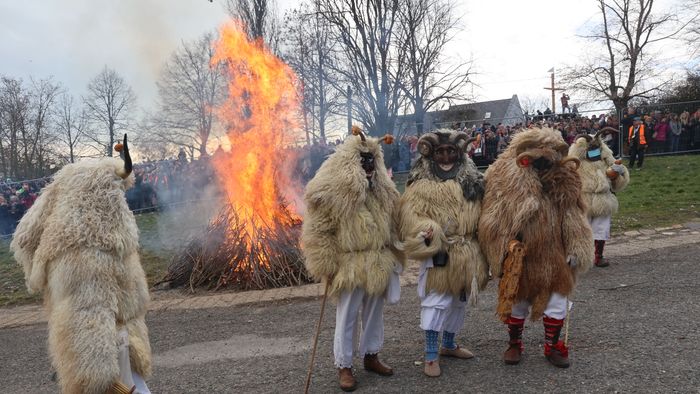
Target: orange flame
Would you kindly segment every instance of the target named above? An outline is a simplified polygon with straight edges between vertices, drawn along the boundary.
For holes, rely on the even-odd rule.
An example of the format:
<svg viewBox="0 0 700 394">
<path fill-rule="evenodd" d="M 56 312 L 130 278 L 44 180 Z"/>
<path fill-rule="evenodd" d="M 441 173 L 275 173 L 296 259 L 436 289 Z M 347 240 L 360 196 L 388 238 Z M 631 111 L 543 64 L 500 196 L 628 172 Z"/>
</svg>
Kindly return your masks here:
<svg viewBox="0 0 700 394">
<path fill-rule="evenodd" d="M 288 212 L 282 202 L 286 197 L 285 192 L 292 189 L 291 168 L 292 158 L 288 148 L 296 136 L 294 131 L 299 130 L 298 121 L 299 106 L 295 89 L 297 79 L 291 68 L 269 51 L 261 41 L 249 41 L 240 22 L 230 22 L 220 27 L 220 37 L 215 46 L 214 62 L 224 62 L 228 76 L 228 100 L 218 110 L 219 117 L 224 120 L 232 153 L 213 158 L 213 163 L 219 179 L 227 194 L 229 201 L 245 224 L 248 236 L 253 237 L 257 229 L 263 227 L 270 228 L 299 218 L 295 214 Z"/>
</svg>

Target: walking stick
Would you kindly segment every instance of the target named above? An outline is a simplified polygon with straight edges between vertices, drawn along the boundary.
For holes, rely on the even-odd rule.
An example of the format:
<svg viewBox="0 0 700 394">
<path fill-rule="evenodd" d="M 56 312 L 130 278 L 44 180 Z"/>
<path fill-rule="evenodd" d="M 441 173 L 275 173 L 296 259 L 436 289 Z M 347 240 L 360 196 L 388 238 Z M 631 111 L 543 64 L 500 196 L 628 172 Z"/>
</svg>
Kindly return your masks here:
<svg viewBox="0 0 700 394">
<path fill-rule="evenodd" d="M 565 333 L 564 346 L 568 346 L 569 326 L 570 317 L 569 302 L 568 298 L 567 296 L 566 302 L 566 306 L 565 325 Z"/>
<path fill-rule="evenodd" d="M 326 281 L 324 293 L 322 301 L 319 319 L 317 324 L 316 331 L 314 338 L 314 342 L 306 381 L 304 393 L 307 394 L 309 389 L 312 375 L 313 369 L 317 346 L 318 340 L 323 319 L 328 292 L 330 283 L 330 277 Z"/>
</svg>

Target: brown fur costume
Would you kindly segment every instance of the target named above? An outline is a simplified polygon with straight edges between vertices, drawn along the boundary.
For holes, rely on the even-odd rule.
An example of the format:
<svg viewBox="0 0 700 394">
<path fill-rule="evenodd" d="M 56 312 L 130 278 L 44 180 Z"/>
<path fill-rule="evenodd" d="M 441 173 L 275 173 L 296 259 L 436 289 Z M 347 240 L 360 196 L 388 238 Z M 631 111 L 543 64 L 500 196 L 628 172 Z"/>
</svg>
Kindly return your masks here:
<svg viewBox="0 0 700 394">
<path fill-rule="evenodd" d="M 32 292 L 44 292 L 44 300 L 48 315 L 50 356 L 58 375 L 62 393 L 104 393 L 119 377 L 117 332 L 125 326 L 129 333 L 131 368 L 143 376 L 151 375 L 151 352 L 145 320 L 146 308 L 149 296 L 145 275 L 138 257 L 138 231 L 134 217 L 127 205 L 124 191 L 133 184 L 133 175 L 123 180 L 119 174 L 125 164 L 116 157 L 67 165 L 55 175 L 54 181 L 43 190 L 41 195 L 20 221 L 11 244 L 16 260 L 23 266 L 28 289 Z"/>
<path fill-rule="evenodd" d="M 569 156 L 578 158 L 582 162 L 578 170 L 582 183 L 582 195 L 588 209 L 587 213 L 589 218 L 610 216 L 616 213 L 618 209 L 618 200 L 613 193 L 623 190 L 629 182 L 630 178 L 627 168 L 621 165 L 625 172 L 612 181 L 606 174 L 606 170 L 615 163 L 615 159 L 611 150 L 601 139 L 599 133 L 594 136 L 581 136 L 576 139 L 575 143 L 571 145 L 568 152 Z M 601 159 L 596 161 L 586 159 L 586 153 L 591 143 L 601 147 Z"/>
<path fill-rule="evenodd" d="M 338 296 L 342 291 L 350 291 L 356 288 L 362 288 L 371 296 L 381 295 L 386 290 L 390 276 L 396 263 L 403 264 L 403 257 L 394 249 L 395 235 L 395 213 L 399 194 L 384 165 L 381 147 L 376 139 L 368 137 L 365 143 L 357 136 L 349 136 L 323 164 L 306 188 L 305 201 L 307 208 L 303 223 L 302 242 L 308 271 L 317 281 L 332 276 L 330 294 Z M 374 154 L 376 168 L 371 187 L 360 164 L 361 151 Z"/>
<path fill-rule="evenodd" d="M 501 276 L 508 243 L 514 239 L 520 239 L 526 248 L 516 301 L 525 299 L 532 303 L 531 319 L 535 320 L 541 317 L 553 291 L 568 296 L 574 287 L 576 274 L 587 270 L 593 262 L 593 243 L 590 226 L 585 216 L 585 205 L 581 197 L 581 183 L 575 164 L 562 159 L 566 156 L 568 148 L 558 131 L 550 129 L 528 129 L 516 135 L 509 146 L 489 168 L 486 173 L 486 189 L 479 226 L 479 240 L 494 276 Z M 553 164 L 552 168 L 538 172 L 531 166 L 520 167 L 517 161 L 526 154 L 532 159 L 547 157 Z M 567 265 L 567 256 L 576 256 L 577 264 L 573 269 Z"/>
<path fill-rule="evenodd" d="M 462 160 L 454 165 L 461 166 L 455 178 L 444 181 L 433 174 L 431 160 L 421 156 L 412 167 L 406 189 L 401 198 L 400 211 L 400 231 L 404 251 L 408 258 L 419 261 L 426 260 L 441 251 L 446 251 L 450 257 L 446 267 L 434 267 L 429 269 L 426 287 L 426 292 L 433 290 L 458 296 L 464 291 L 475 295 L 478 290 L 484 288 L 488 281 L 488 267 L 476 239 L 478 220 L 481 208 L 483 191 L 483 178 L 472 161 L 463 153 Z M 479 188 L 478 197 L 472 200 L 465 199 L 465 187 Z M 425 242 L 423 233 L 430 228 L 434 231 L 429 247 Z M 455 136 L 457 132 L 438 129 L 437 133 L 447 133 Z"/>
</svg>

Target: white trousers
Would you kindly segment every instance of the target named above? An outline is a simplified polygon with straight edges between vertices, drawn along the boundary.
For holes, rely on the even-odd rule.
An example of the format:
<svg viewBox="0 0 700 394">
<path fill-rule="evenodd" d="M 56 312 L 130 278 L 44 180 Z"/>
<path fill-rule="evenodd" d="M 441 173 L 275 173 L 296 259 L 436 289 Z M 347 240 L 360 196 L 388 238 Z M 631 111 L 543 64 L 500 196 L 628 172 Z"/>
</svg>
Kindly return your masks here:
<svg viewBox="0 0 700 394">
<path fill-rule="evenodd" d="M 351 291 L 345 291 L 341 293 L 337 306 L 334 345 L 335 366 L 339 368 L 352 368 L 354 339 L 359 333 L 359 355 L 378 353 L 382 348 L 384 337 L 383 310 L 384 302 L 384 296 L 368 296 L 364 290 L 359 288 Z M 360 328 L 360 308 L 362 316 Z"/>
<path fill-rule="evenodd" d="M 594 217 L 589 220 L 592 230 L 594 240 L 609 240 L 610 238 L 611 216 L 604 216 Z"/>
<path fill-rule="evenodd" d="M 550 297 L 544 313 L 548 317 L 561 320 L 566 317 L 567 305 L 567 297 L 555 292 Z M 528 301 L 524 300 L 514 305 L 513 304 L 511 315 L 515 318 L 525 319 L 529 313 L 530 304 Z M 568 308 L 571 308 L 572 303 L 568 301 Z"/>
<path fill-rule="evenodd" d="M 421 265 L 418 282 L 418 294 L 421 301 L 421 313 L 420 326 L 422 330 L 445 331 L 452 333 L 458 333 L 463 326 L 465 318 L 466 307 L 467 301 L 463 301 L 449 293 L 439 293 L 433 290 L 426 294 L 426 287 L 428 272 L 429 268 L 433 267 L 432 258 L 424 261 Z"/>
</svg>

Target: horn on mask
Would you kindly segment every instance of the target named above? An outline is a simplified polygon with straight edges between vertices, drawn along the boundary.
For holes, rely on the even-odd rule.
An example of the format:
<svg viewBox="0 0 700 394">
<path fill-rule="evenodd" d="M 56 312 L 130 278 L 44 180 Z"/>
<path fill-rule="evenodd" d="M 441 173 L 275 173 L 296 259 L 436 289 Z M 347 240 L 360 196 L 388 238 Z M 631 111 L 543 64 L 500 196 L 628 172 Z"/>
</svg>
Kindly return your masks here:
<svg viewBox="0 0 700 394">
<path fill-rule="evenodd" d="M 123 144 L 117 144 L 114 149 L 123 154 L 124 164 L 124 168 L 117 171 L 117 173 L 122 179 L 126 179 L 132 171 L 133 167 L 128 147 L 127 136 L 125 133 L 123 139 Z"/>
</svg>

